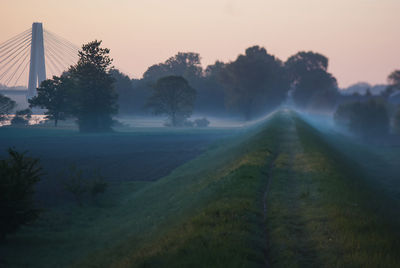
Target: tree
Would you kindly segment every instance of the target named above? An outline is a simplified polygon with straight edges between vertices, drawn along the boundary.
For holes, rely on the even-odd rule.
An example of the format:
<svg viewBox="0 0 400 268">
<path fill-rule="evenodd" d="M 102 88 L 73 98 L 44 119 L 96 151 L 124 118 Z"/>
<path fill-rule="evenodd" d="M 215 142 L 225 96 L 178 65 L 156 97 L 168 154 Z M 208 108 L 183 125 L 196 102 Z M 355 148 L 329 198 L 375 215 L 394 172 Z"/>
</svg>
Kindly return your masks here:
<svg viewBox="0 0 400 268">
<path fill-rule="evenodd" d="M 119 112 L 122 113 L 127 113 L 131 111 L 132 110 L 132 106 L 135 101 L 136 96 L 132 81 L 128 76 L 116 69 L 111 69 L 110 72 L 115 81 L 114 86 L 115 90 L 118 95 L 118 100 Z"/>
<path fill-rule="evenodd" d="M 180 52 L 162 63 L 149 67 L 147 71 L 143 75 L 143 79 L 150 81 L 156 81 L 163 77 L 175 75 L 176 76 L 181 76 L 188 80 L 191 84 L 202 76 L 202 69 L 200 59 L 200 54 L 191 52 L 185 53 Z"/>
<path fill-rule="evenodd" d="M 389 118 L 386 106 L 383 100 L 375 98 L 372 98 L 367 101 L 359 101 L 342 104 L 336 110 L 334 117 L 336 123 L 345 127 L 355 134 L 365 138 L 381 137 L 387 135 L 389 131 Z"/>
<path fill-rule="evenodd" d="M 388 77 L 388 82 L 389 84 L 386 89 L 383 93 L 383 97 L 384 96 L 388 97 L 389 96 L 393 93 L 398 90 L 400 90 L 400 70 L 394 70 Z"/>
<path fill-rule="evenodd" d="M 1 94 L 0 95 L 0 122 L 6 119 L 7 117 L 10 113 L 16 106 L 16 102 L 9 98 Z"/>
<path fill-rule="evenodd" d="M 154 92 L 148 101 L 147 106 L 153 110 L 154 114 L 161 115 L 167 115 L 170 120 L 171 126 L 182 126 L 186 119 L 191 116 L 196 96 L 196 91 L 192 88 L 190 86 L 186 79 L 180 76 L 167 76 L 159 79 L 154 87 Z"/>
<path fill-rule="evenodd" d="M 285 64 L 288 74 L 290 78 L 293 91 L 291 95 L 296 105 L 301 108 L 316 108 L 315 105 L 319 106 L 318 108 L 332 109 L 335 105 L 336 100 L 338 96 L 337 85 L 337 81 L 331 74 L 327 72 L 328 64 L 328 58 L 318 53 L 310 52 L 299 52 L 288 59 Z M 325 103 L 324 107 L 320 107 L 320 103 Z"/>
<path fill-rule="evenodd" d="M 289 81 L 287 77 L 281 61 L 273 56 L 267 53 L 266 49 L 258 46 L 247 48 L 244 55 L 239 55 L 237 59 L 233 62 L 226 64 L 223 69 L 219 72 L 219 79 L 225 87 L 227 94 L 227 106 L 240 112 L 244 115 L 247 121 L 255 116 L 272 110 L 282 103 L 286 98 L 289 87 Z"/>
<path fill-rule="evenodd" d="M 21 225 L 25 225 L 30 223 L 38 217 L 40 210 L 35 208 L 33 199 L 34 191 L 34 185 L 40 180 L 41 168 L 39 165 L 39 160 L 27 157 L 24 153 L 19 153 L 12 149 L 8 149 L 9 159 L 0 159 L 0 240 L 5 238 L 6 234 L 12 233 L 16 232 Z"/>
<path fill-rule="evenodd" d="M 11 121 L 12 126 L 13 125 L 17 125 L 24 126 L 28 125 L 32 115 L 32 111 L 28 108 L 27 109 L 15 111 L 17 112 Z"/>
<path fill-rule="evenodd" d="M 56 128 L 59 120 L 65 120 L 65 117 L 68 112 L 69 105 L 68 100 L 69 96 L 69 92 L 73 86 L 72 80 L 65 75 L 60 77 L 54 76 L 53 75 L 53 79 L 49 79 L 42 82 L 40 86 L 37 90 L 38 95 L 29 100 L 30 107 L 38 107 L 43 108 L 48 110 L 45 113 L 47 119 L 53 120 Z"/>
<path fill-rule="evenodd" d="M 77 117 L 80 131 L 85 132 L 95 132 L 110 131 L 113 123 L 112 116 L 118 112 L 117 99 L 117 95 L 113 87 L 114 79 L 110 73 L 112 60 L 109 56 L 109 49 L 100 47 L 101 41 L 96 40 L 84 45 L 79 53 L 79 59 L 78 63 L 70 68 L 68 72 L 70 78 L 74 82 L 74 86 L 71 92 L 72 108 L 71 113 Z"/>
</svg>

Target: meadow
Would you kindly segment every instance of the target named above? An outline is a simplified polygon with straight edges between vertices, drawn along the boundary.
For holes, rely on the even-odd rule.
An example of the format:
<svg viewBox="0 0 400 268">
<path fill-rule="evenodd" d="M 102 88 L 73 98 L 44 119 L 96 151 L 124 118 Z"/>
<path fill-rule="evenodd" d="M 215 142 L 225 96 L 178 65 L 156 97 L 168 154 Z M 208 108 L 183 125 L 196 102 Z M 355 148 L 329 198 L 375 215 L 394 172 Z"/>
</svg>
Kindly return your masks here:
<svg viewBox="0 0 400 268">
<path fill-rule="evenodd" d="M 38 221 L 10 237 L 0 248 L 1 265 L 8 267 L 273 267 L 397 267 L 400 263 L 399 201 L 395 198 L 398 187 L 394 178 L 385 180 L 379 170 L 385 169 L 388 174 L 396 174 L 395 164 L 389 161 L 400 155 L 396 148 L 368 148 L 356 143 L 350 138 L 321 132 L 293 111 L 275 112 L 265 120 L 241 130 L 225 129 L 157 131 L 142 130 L 134 133 L 112 133 L 103 135 L 68 133 L 64 131 L 33 130 L 29 133 L 8 129 L 0 134 L 9 137 L 6 143 L 2 138 L 1 147 L 15 142 L 17 148 L 29 149 L 31 155 L 38 156 L 48 171 L 37 194 L 46 200 L 54 175 L 69 161 L 74 160 L 84 168 L 91 170 L 100 164 L 110 186 L 95 204 L 87 200 L 81 208 L 67 198 L 51 197 L 60 200 L 48 206 Z M 371 165 L 375 156 L 381 161 Z M 387 159 L 378 154 L 387 155 L 389 150 L 391 154 Z M 159 166 L 162 171 L 154 172 Z"/>
</svg>

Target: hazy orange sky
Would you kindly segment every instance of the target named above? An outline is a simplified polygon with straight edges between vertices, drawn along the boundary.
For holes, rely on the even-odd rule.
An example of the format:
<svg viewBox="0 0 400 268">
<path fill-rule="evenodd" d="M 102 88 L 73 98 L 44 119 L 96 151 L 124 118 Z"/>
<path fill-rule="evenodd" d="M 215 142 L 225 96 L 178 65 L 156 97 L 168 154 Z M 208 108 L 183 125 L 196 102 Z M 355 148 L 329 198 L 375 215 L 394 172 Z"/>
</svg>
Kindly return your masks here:
<svg viewBox="0 0 400 268">
<path fill-rule="evenodd" d="M 0 33 L 0 43 L 29 28 L 34 21 L 43 22 L 45 28 L 61 36 L 78 45 L 96 39 L 102 39 L 104 46 L 110 48 L 115 66 L 135 78 L 140 78 L 145 70 L 151 65 L 165 60 L 179 51 L 201 53 L 203 66 L 211 64 L 217 60 L 228 61 L 233 60 L 248 47 L 256 44 L 264 47 L 271 53 L 283 60 L 300 50 L 313 50 L 326 55 L 330 60 L 329 70 L 335 75 L 341 88 L 362 80 L 371 83 L 385 83 L 389 73 L 395 69 L 400 69 L 400 0 L 159 0 L 1 0 Z"/>
</svg>

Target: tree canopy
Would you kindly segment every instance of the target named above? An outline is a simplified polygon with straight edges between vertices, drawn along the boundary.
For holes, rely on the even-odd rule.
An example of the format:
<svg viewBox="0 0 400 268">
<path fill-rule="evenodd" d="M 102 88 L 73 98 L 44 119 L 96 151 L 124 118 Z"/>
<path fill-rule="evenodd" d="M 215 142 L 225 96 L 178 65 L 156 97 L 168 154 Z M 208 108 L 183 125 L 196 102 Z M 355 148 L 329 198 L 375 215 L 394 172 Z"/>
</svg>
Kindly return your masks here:
<svg viewBox="0 0 400 268">
<path fill-rule="evenodd" d="M 7 116 L 16 106 L 16 102 L 5 96 L 1 94 L 0 95 L 0 121 L 4 120 Z"/>
<path fill-rule="evenodd" d="M 71 79 L 64 75 L 60 77 L 55 76 L 54 75 L 52 79 L 48 79 L 42 82 L 40 86 L 37 90 L 37 96 L 36 96 L 29 100 L 30 107 L 39 107 L 43 109 L 46 109 L 45 114 L 47 119 L 53 120 L 56 127 L 59 120 L 64 120 L 70 109 L 69 96 L 70 92 L 69 91 L 73 88 L 73 84 Z"/>
<path fill-rule="evenodd" d="M 247 120 L 272 110 L 282 103 L 286 98 L 289 87 L 289 80 L 283 67 L 283 63 L 272 55 L 268 54 L 265 48 L 256 46 L 247 48 L 244 55 L 240 55 L 236 60 L 225 65 L 223 69 L 219 72 L 219 79 L 226 89 L 227 93 L 226 98 L 228 106 L 241 112 Z"/>
<path fill-rule="evenodd" d="M 328 67 L 328 58 L 318 53 L 310 52 L 299 52 L 288 59 L 285 64 L 289 76 L 291 81 L 293 91 L 291 95 L 295 104 L 301 108 L 316 108 L 317 105 L 319 109 L 324 107 L 330 109 L 334 107 L 337 95 L 337 80 L 327 71 Z"/>
<path fill-rule="evenodd" d="M 153 95 L 148 99 L 147 107 L 151 108 L 156 115 L 167 115 L 170 121 L 170 125 L 175 127 L 178 126 L 182 126 L 187 118 L 190 117 L 193 111 L 194 102 L 196 97 L 196 92 L 182 76 L 168 76 L 159 79 L 154 87 Z"/>
<path fill-rule="evenodd" d="M 118 112 L 117 99 L 117 95 L 113 87 L 114 79 L 110 73 L 112 60 L 109 56 L 109 49 L 100 47 L 101 41 L 96 40 L 84 45 L 79 53 L 79 59 L 78 63 L 70 68 L 68 72 L 70 78 L 74 82 L 74 86 L 71 92 L 71 99 L 73 106 L 71 113 L 77 117 L 80 131 L 87 132 L 110 131 L 113 122 L 112 116 Z"/>
</svg>

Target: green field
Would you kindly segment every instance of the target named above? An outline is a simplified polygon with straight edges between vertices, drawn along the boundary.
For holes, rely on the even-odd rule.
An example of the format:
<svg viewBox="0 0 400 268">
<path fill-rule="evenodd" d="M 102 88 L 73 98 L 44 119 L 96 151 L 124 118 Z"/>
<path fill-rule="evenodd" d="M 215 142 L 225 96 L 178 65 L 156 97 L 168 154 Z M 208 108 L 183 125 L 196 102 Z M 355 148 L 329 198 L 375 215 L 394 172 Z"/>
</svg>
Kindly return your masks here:
<svg viewBox="0 0 400 268">
<path fill-rule="evenodd" d="M 114 183 L 98 203 L 77 207 L 72 203 L 48 209 L 37 222 L 12 236 L 0 248 L 0 266 L 11 267 L 297 267 L 400 267 L 400 245 L 398 184 L 395 165 L 391 160 L 400 158 L 399 150 L 395 148 L 366 149 L 349 138 L 321 133 L 292 111 L 281 111 L 274 114 L 264 121 L 243 131 L 210 130 L 208 141 L 199 144 L 197 139 L 184 145 L 185 149 L 197 151 L 169 168 L 165 177 L 149 180 L 120 180 Z M 166 139 L 165 150 L 171 153 L 161 159 L 160 163 L 172 157 L 175 149 L 166 145 L 198 134 L 177 133 L 170 135 L 158 135 L 152 142 L 162 138 Z M 35 141 L 38 147 L 46 139 L 39 134 Z M 14 139 L 29 142 L 32 136 Z M 96 139 L 104 144 L 104 136 Z M 78 135 L 71 142 L 83 139 Z M 381 156 L 390 153 L 389 160 Z M 136 138 L 128 135 L 125 141 Z M 159 154 L 161 150 L 154 150 L 153 155 Z M 60 134 L 54 133 L 54 142 Z M 388 176 L 381 175 L 383 168 Z M 382 162 L 372 162 L 376 158 Z M 391 177 L 385 181 L 381 177 Z"/>
</svg>

